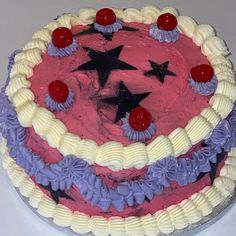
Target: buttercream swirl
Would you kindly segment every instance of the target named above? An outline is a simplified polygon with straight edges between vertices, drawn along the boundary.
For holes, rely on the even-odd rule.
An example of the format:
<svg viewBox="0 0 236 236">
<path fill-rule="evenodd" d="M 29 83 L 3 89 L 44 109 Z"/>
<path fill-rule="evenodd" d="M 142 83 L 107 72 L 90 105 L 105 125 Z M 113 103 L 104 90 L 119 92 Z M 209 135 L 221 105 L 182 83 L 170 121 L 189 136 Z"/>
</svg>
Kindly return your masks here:
<svg viewBox="0 0 236 236">
<path fill-rule="evenodd" d="M 47 171 L 52 171 L 53 175 L 52 177 L 55 181 L 51 181 L 52 187 L 54 190 L 61 189 L 70 189 L 73 183 L 83 178 L 85 178 L 91 173 L 91 169 L 89 167 L 88 163 L 81 159 L 75 157 L 71 155 L 70 155 L 68 156 L 67 156 L 61 161 L 57 164 L 52 164 L 49 168 L 44 170 L 46 175 L 47 175 Z"/>
<path fill-rule="evenodd" d="M 49 43 L 48 48 L 48 53 L 50 56 L 59 57 L 66 57 L 73 54 L 76 51 L 79 46 L 76 40 L 74 39 L 71 45 L 68 46 L 64 48 L 57 48 L 57 47 L 52 44 L 54 43 Z"/>
<path fill-rule="evenodd" d="M 179 32 L 177 28 L 171 31 L 167 31 L 157 28 L 159 27 L 155 24 L 152 24 L 150 27 L 149 31 L 149 35 L 156 40 L 158 40 L 160 42 L 166 42 L 168 43 L 172 42 L 176 42 L 179 38 L 180 33 Z"/>
<path fill-rule="evenodd" d="M 94 25 L 94 29 L 104 34 L 111 34 L 117 32 L 121 29 L 122 29 L 122 22 L 120 20 L 116 20 L 116 22 L 110 25 L 108 25 L 104 26 L 99 24 L 95 22 Z"/>
<path fill-rule="evenodd" d="M 55 101 L 51 98 L 49 94 L 46 94 L 44 100 L 45 103 L 48 108 L 52 111 L 57 111 L 55 112 L 64 111 L 70 107 L 71 107 L 74 101 L 74 95 L 75 95 L 72 89 L 69 89 L 69 93 L 66 101 L 62 103 L 59 103 Z"/>
<path fill-rule="evenodd" d="M 137 131 L 132 128 L 129 123 L 129 118 L 130 114 L 128 113 L 126 113 L 126 115 L 122 120 L 123 123 L 121 127 L 122 128 L 124 132 L 124 136 L 129 138 L 131 140 L 136 141 L 140 141 L 144 142 L 147 139 L 151 139 L 151 137 L 155 134 L 156 130 L 156 126 L 152 121 L 151 123 L 147 129 L 143 131 Z"/>
<path fill-rule="evenodd" d="M 194 91 L 196 93 L 206 96 L 213 94 L 217 87 L 218 82 L 216 78 L 216 76 L 213 76 L 212 80 L 208 82 L 204 83 L 205 82 L 197 82 L 192 79 L 192 76 L 191 78 L 190 76 L 188 81 L 190 86 Z"/>
</svg>

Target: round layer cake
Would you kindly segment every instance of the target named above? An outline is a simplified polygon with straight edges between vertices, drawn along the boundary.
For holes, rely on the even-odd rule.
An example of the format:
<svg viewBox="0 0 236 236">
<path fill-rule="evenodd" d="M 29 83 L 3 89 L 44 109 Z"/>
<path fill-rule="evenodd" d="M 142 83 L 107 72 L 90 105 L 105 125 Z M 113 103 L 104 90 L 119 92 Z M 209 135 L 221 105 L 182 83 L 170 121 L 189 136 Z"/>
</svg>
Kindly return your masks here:
<svg viewBox="0 0 236 236">
<path fill-rule="evenodd" d="M 35 33 L 32 40 L 21 50 L 15 51 L 9 59 L 9 76 L 0 96 L 0 126 L 2 134 L 1 150 L 4 164 L 15 187 L 19 188 L 20 193 L 29 199 L 29 204 L 43 216 L 52 219 L 55 224 L 69 228 L 79 234 L 91 233 L 95 235 L 129 235 L 152 236 L 171 233 L 189 229 L 211 217 L 215 210 L 233 198 L 236 176 L 236 109 L 235 105 L 236 95 L 235 80 L 231 62 L 226 57 L 229 52 L 223 40 L 216 36 L 215 31 L 210 25 L 198 25 L 191 17 L 179 16 L 175 9 L 169 7 L 162 9 L 147 6 L 141 10 L 133 9 L 82 9 L 78 15 L 64 14 Z"/>
</svg>

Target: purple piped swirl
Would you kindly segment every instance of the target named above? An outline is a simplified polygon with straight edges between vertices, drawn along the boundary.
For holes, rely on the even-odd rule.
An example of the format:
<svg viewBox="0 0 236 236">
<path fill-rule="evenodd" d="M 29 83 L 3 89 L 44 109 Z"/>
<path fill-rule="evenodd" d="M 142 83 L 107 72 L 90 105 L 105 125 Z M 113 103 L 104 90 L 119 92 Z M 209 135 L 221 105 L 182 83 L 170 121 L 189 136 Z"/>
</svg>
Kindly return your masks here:
<svg viewBox="0 0 236 236">
<path fill-rule="evenodd" d="M 169 31 L 164 30 L 157 28 L 159 27 L 155 24 L 152 24 L 150 27 L 149 31 L 149 35 L 156 40 L 158 40 L 160 42 L 165 42 L 167 43 L 176 42 L 179 38 L 180 33 L 179 32 L 177 28 L 173 29 L 175 30 Z"/>
<path fill-rule="evenodd" d="M 45 103 L 48 108 L 52 111 L 59 112 L 59 111 L 63 111 L 67 109 L 72 106 L 72 105 L 74 101 L 74 93 L 72 89 L 69 89 L 69 93 L 66 101 L 62 103 L 59 103 L 55 101 L 51 98 L 49 94 L 46 94 L 44 100 Z"/>
<path fill-rule="evenodd" d="M 156 130 L 156 125 L 153 123 L 150 124 L 148 128 L 144 131 L 137 131 L 132 128 L 129 123 L 129 118 L 130 114 L 128 113 L 126 113 L 126 115 L 122 120 L 123 123 L 121 127 L 122 128 L 124 132 L 124 136 L 129 138 L 130 140 L 137 141 L 141 141 L 143 142 L 148 139 L 152 139 L 150 138 L 155 134 Z"/>
<path fill-rule="evenodd" d="M 71 45 L 68 46 L 64 48 L 59 48 L 54 46 L 53 43 L 49 43 L 48 48 L 48 53 L 50 56 L 59 57 L 66 57 L 73 54 L 77 49 L 79 46 L 75 39 L 74 39 Z"/>
<path fill-rule="evenodd" d="M 169 186 L 169 181 L 175 179 L 177 171 L 177 159 L 173 157 L 167 157 L 149 166 L 147 173 L 147 175 L 148 179 L 164 186 L 167 187 Z"/>
<path fill-rule="evenodd" d="M 122 22 L 120 20 L 116 20 L 116 22 L 110 25 L 104 26 L 97 23 L 94 23 L 94 29 L 104 34 L 111 34 L 115 32 L 118 32 L 121 28 L 122 30 Z"/>
<path fill-rule="evenodd" d="M 71 188 L 73 183 L 80 180 L 88 177 L 88 176 L 91 172 L 91 168 L 86 161 L 83 160 L 75 157 L 71 155 L 68 155 L 61 161 L 57 164 L 53 164 L 49 167 L 55 175 L 56 177 L 51 181 L 52 187 L 52 189 L 56 190 L 59 189 L 63 190 L 64 189 L 69 189 Z"/>
<path fill-rule="evenodd" d="M 213 94 L 216 89 L 218 82 L 216 78 L 216 76 L 213 76 L 212 80 L 208 82 L 198 82 L 194 81 L 192 77 L 189 77 L 188 81 L 190 86 L 194 91 L 195 93 L 200 94 L 206 96 Z"/>
</svg>

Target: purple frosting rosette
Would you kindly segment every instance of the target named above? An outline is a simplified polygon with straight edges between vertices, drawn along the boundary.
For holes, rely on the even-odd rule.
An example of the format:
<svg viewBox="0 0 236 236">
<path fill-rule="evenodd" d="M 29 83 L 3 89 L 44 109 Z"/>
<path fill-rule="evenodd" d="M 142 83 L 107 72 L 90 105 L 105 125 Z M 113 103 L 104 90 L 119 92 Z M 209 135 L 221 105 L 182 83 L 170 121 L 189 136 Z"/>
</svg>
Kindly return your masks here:
<svg viewBox="0 0 236 236">
<path fill-rule="evenodd" d="M 156 40 L 158 40 L 160 42 L 164 42 L 168 43 L 172 42 L 176 42 L 179 38 L 180 33 L 179 32 L 177 28 L 173 29 L 175 30 L 169 31 L 164 30 L 157 28 L 159 27 L 155 24 L 152 24 L 150 27 L 149 31 L 149 35 Z"/>
<path fill-rule="evenodd" d="M 52 111 L 57 111 L 55 112 L 63 111 L 67 109 L 72 106 L 72 105 L 74 101 L 74 93 L 72 89 L 69 89 L 69 93 L 66 101 L 62 103 L 59 103 L 55 101 L 51 98 L 49 94 L 46 94 L 44 100 L 45 103 L 48 108 Z"/>
<path fill-rule="evenodd" d="M 104 34 L 111 34 L 115 32 L 118 32 L 121 28 L 122 30 L 122 22 L 120 20 L 116 20 L 116 22 L 110 25 L 106 25 L 106 26 L 98 24 L 99 23 L 94 23 L 94 29 Z"/>
<path fill-rule="evenodd" d="M 53 43 L 49 43 L 48 48 L 48 53 L 50 56 L 59 57 L 66 57 L 73 54 L 77 49 L 79 46 L 75 39 L 74 39 L 71 45 L 68 46 L 64 48 L 59 48 L 53 45 Z"/>
<path fill-rule="evenodd" d="M 156 126 L 152 121 L 151 123 L 147 129 L 143 131 L 137 131 L 132 128 L 129 123 L 129 118 L 130 114 L 128 113 L 127 112 L 125 117 L 121 119 L 123 123 L 121 127 L 122 128 L 124 132 L 124 136 L 129 138 L 130 140 L 137 141 L 141 141 L 143 142 L 148 139 L 151 139 L 154 134 L 155 134 L 156 130 Z"/>
<path fill-rule="evenodd" d="M 216 76 L 213 76 L 212 80 L 208 82 L 200 82 L 194 81 L 192 77 L 189 77 L 188 82 L 190 86 L 193 90 L 195 93 L 206 96 L 213 94 L 216 89 L 218 82 L 216 78 Z"/>
</svg>

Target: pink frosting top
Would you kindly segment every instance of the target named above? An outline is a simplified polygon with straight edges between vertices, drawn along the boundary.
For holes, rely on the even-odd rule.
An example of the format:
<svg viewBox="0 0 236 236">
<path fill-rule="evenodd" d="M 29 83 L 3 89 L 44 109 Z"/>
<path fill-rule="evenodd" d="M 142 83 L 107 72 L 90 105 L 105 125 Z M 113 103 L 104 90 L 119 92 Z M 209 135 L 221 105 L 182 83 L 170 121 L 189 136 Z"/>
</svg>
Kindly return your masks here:
<svg viewBox="0 0 236 236">
<path fill-rule="evenodd" d="M 208 64 L 207 60 L 201 53 L 200 48 L 195 45 L 190 39 L 185 36 L 181 35 L 179 40 L 175 43 L 160 43 L 156 41 L 148 35 L 149 25 L 137 23 L 132 23 L 128 26 L 139 28 L 139 31 L 135 32 L 120 31 L 115 34 L 112 41 L 107 41 L 99 34 L 94 34 L 79 36 L 77 39 L 80 45 L 81 45 L 77 52 L 70 56 L 65 58 L 51 57 L 47 54 L 43 55 L 43 62 L 38 65 L 34 70 L 34 74 L 30 79 L 32 86 L 32 90 L 36 96 L 36 102 L 42 106 L 45 106 L 44 97 L 47 92 L 48 84 L 54 80 L 63 80 L 75 93 L 75 102 L 72 107 L 65 111 L 55 113 L 56 117 L 64 122 L 70 132 L 77 134 L 82 138 L 94 140 L 99 144 L 109 141 L 117 141 L 122 142 L 125 146 L 133 142 L 123 136 L 123 131 L 120 126 L 121 122 L 114 123 L 117 107 L 105 104 L 99 101 L 101 97 L 114 96 L 117 92 L 117 86 L 120 80 L 124 81 L 129 90 L 133 93 L 151 92 L 151 94 L 141 102 L 141 105 L 150 111 L 157 128 L 157 131 L 153 138 L 160 135 L 167 135 L 176 128 L 186 126 L 187 122 L 194 116 L 199 114 L 202 108 L 207 107 L 209 98 L 201 95 L 195 94 L 188 84 L 187 80 L 191 67 L 204 63 Z M 83 71 L 71 72 L 80 65 L 90 60 L 86 51 L 81 47 L 87 47 L 104 52 L 120 45 L 125 45 L 118 58 L 138 68 L 138 70 L 113 70 L 110 75 L 107 83 L 104 88 L 99 88 L 97 71 Z M 177 77 L 167 76 L 163 85 L 155 76 L 149 77 L 144 76 L 144 72 L 151 69 L 148 59 L 154 61 L 160 64 L 169 60 L 169 65 L 168 69 L 175 73 Z M 78 26 L 73 28 L 73 32 L 78 32 L 85 28 L 84 26 Z"/>
<path fill-rule="evenodd" d="M 185 126 L 192 117 L 200 113 L 203 108 L 208 106 L 209 97 L 202 96 L 194 93 L 188 84 L 187 80 L 191 68 L 199 64 L 209 64 L 207 60 L 201 53 L 200 49 L 188 37 L 181 35 L 177 43 L 160 43 L 148 36 L 149 25 L 137 23 L 130 23 L 129 26 L 139 28 L 137 32 L 120 31 L 115 34 L 112 41 L 107 41 L 99 34 L 84 35 L 77 38 L 80 46 L 77 52 L 70 56 L 63 58 L 51 57 L 47 54 L 43 54 L 43 61 L 34 70 L 34 74 L 30 79 L 32 84 L 31 88 L 36 96 L 36 103 L 45 107 L 44 98 L 49 83 L 54 80 L 63 80 L 75 93 L 75 101 L 72 107 L 66 111 L 55 113 L 56 117 L 64 122 L 70 132 L 77 134 L 82 138 L 91 139 L 100 144 L 112 140 L 122 142 L 125 146 L 133 142 L 124 137 L 119 122 L 115 124 L 116 107 L 106 105 L 99 101 L 100 97 L 112 96 L 117 93 L 117 85 L 121 79 L 132 93 L 152 92 L 149 96 L 142 101 L 141 105 L 149 110 L 157 127 L 157 132 L 154 138 L 160 135 L 167 135 L 176 128 Z M 133 215 L 140 216 L 150 213 L 154 213 L 158 210 L 180 202 L 211 183 L 206 175 L 198 182 L 185 187 L 181 187 L 174 183 L 159 196 L 155 196 L 151 203 L 147 202 L 137 207 L 127 208 L 121 214 L 112 207 L 108 213 L 101 212 L 98 207 L 94 207 L 82 197 L 77 189 L 73 187 L 68 193 L 75 201 L 62 199 L 60 202 L 74 211 L 78 210 L 89 215 L 98 215 L 109 217 L 114 215 L 124 217 Z M 87 47 L 101 51 L 109 50 L 120 45 L 125 45 L 118 58 L 138 68 L 138 70 L 127 71 L 117 70 L 112 71 L 105 87 L 100 89 L 96 71 L 83 71 L 71 72 L 76 68 L 90 59 L 83 47 Z M 63 158 L 56 149 L 51 148 L 30 128 L 28 132 L 28 146 L 41 155 L 45 162 L 50 163 L 59 161 Z M 95 165 L 94 168 L 108 186 L 114 186 L 114 182 L 119 182 L 124 179 L 129 180 L 135 177 L 143 178 L 146 168 L 139 171 L 133 168 L 114 173 L 107 168 Z M 166 61 L 170 61 L 168 69 L 175 73 L 177 77 L 167 76 L 163 84 L 155 77 L 144 77 L 144 72 L 151 69 L 148 59 L 160 64 Z M 85 26 L 77 26 L 72 29 L 75 34 L 86 28 Z M 197 144 L 194 148 L 198 148 Z"/>
</svg>

